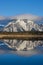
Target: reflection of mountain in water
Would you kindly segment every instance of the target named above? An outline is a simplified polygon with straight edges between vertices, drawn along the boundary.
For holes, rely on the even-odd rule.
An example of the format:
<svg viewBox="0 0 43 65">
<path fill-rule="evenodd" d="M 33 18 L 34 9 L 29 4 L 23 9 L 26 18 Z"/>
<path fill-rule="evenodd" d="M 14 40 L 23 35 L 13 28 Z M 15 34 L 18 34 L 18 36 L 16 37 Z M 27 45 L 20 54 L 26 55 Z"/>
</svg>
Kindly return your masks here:
<svg viewBox="0 0 43 65">
<path fill-rule="evenodd" d="M 16 39 L 12 40 L 8 40 L 10 39 L 6 40 L 5 39 L 3 40 L 6 45 L 10 48 L 16 50 L 28 50 L 36 48 L 38 46 L 43 46 L 43 41 L 39 40 L 40 41 L 35 41 L 23 40 L 14 40 Z"/>
</svg>

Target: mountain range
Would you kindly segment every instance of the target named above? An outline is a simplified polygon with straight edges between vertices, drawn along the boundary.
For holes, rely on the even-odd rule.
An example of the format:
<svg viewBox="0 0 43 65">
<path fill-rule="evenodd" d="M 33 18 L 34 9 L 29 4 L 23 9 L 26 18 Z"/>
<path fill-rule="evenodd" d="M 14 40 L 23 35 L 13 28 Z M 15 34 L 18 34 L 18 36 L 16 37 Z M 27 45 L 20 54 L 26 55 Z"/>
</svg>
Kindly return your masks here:
<svg viewBox="0 0 43 65">
<path fill-rule="evenodd" d="M 34 31 L 43 31 L 43 25 L 42 25 L 43 24 L 43 17 L 33 16 L 33 15 L 19 15 L 19 16 L 15 16 L 15 17 L 9 17 L 8 21 L 9 23 L 5 25 L 5 27 L 3 28 L 3 31 L 6 31 L 6 32 L 33 31 L 34 30 Z M 41 23 L 41 25 L 37 23 Z M 42 26 L 41 25 L 42 25 Z"/>
</svg>

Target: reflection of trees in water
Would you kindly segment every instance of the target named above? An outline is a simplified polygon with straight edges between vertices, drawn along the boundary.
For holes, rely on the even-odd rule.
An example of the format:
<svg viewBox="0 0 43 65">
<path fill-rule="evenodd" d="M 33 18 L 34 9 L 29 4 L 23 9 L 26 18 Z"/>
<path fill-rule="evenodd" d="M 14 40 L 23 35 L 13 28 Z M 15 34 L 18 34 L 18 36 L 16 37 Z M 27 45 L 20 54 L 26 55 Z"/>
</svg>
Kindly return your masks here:
<svg viewBox="0 0 43 65">
<path fill-rule="evenodd" d="M 43 46 L 43 41 L 39 40 L 37 41 L 25 40 L 15 40 L 17 39 L 11 40 L 6 39 L 8 40 L 3 39 L 5 40 L 3 40 L 8 47 L 13 49 L 20 50 L 26 50 L 33 49 L 38 46 Z"/>
</svg>

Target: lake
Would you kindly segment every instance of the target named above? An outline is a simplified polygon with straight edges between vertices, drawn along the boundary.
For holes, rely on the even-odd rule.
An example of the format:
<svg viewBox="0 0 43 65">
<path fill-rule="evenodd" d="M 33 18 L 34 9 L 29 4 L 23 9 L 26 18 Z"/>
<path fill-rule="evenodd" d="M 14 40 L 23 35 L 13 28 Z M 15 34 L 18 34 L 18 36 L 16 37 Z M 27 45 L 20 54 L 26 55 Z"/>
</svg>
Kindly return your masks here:
<svg viewBox="0 0 43 65">
<path fill-rule="evenodd" d="M 9 48 L 8 46 L 4 44 L 5 42 L 0 41 L 0 65 L 43 65 L 43 46 L 37 46 L 36 48 L 28 50 L 29 51 L 14 51 L 14 50 Z M 41 43 L 41 42 L 40 41 L 40 43 Z"/>
</svg>

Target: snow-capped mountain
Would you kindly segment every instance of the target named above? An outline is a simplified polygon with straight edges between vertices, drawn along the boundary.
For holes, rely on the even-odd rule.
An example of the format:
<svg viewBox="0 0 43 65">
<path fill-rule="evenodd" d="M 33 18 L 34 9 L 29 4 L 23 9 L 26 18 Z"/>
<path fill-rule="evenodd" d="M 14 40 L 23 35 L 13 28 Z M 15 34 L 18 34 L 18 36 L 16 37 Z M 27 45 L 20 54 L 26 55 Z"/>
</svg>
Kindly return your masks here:
<svg viewBox="0 0 43 65">
<path fill-rule="evenodd" d="M 27 14 L 23 14 L 25 15 L 21 15 L 10 17 L 4 17 L 0 16 L 0 24 L 4 24 L 5 26 L 3 30 L 4 31 L 10 32 L 8 31 L 12 32 L 13 30 L 13 32 L 24 31 L 29 31 L 33 30 L 38 31 L 43 31 L 43 26 L 38 25 L 37 23 L 39 23 L 43 22 L 43 17 L 33 15 Z"/>
<path fill-rule="evenodd" d="M 34 29 L 36 31 L 43 31 L 42 27 L 36 23 L 36 22 L 40 21 L 38 19 L 42 20 L 41 19 L 43 18 L 39 17 L 35 16 L 37 17 L 33 16 L 28 17 L 30 16 L 28 15 L 19 15 L 21 16 L 17 16 L 13 19 L 4 27 L 3 31 L 12 32 L 13 32 L 26 31 L 30 31 Z M 33 17 L 33 18 L 32 19 L 32 17 Z"/>
</svg>

